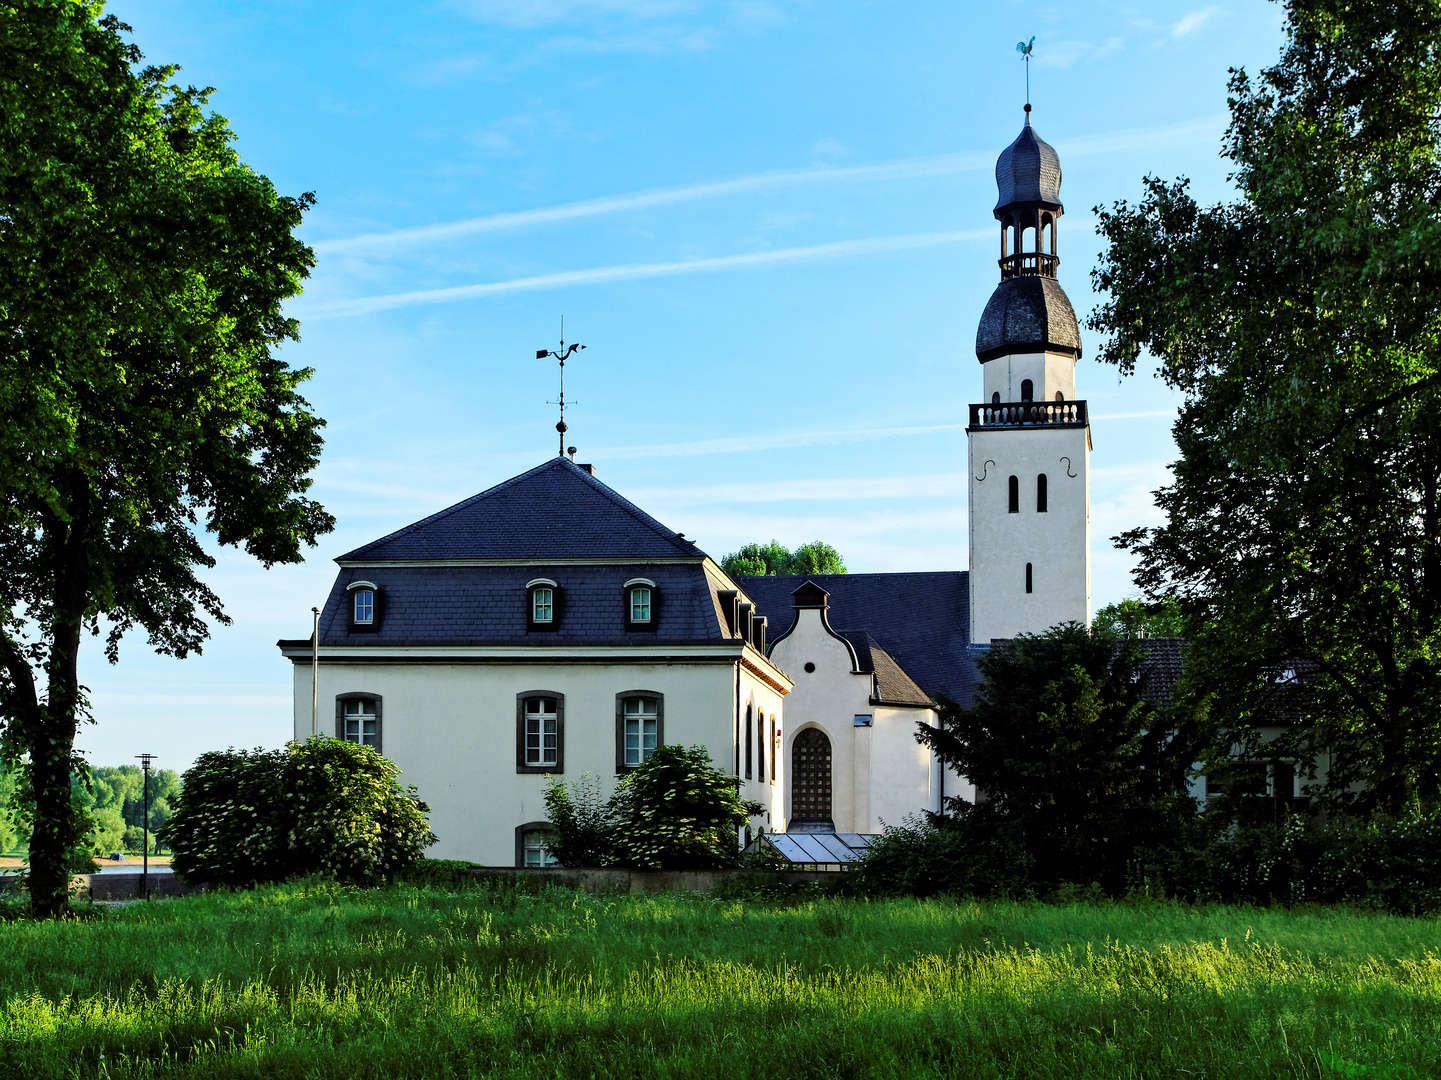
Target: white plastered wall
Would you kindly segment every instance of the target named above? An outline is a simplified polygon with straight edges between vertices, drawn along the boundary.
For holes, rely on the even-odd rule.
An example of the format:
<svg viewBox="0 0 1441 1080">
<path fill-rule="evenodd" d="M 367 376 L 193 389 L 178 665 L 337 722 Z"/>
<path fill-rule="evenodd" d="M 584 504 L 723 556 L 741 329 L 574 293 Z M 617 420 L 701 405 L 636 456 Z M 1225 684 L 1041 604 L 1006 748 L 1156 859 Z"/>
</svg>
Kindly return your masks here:
<svg viewBox="0 0 1441 1080">
<path fill-rule="evenodd" d="M 547 775 L 516 772 L 516 695 L 544 689 L 564 696 L 563 776 L 569 782 L 588 771 L 600 780 L 602 796 L 608 798 L 616 782 L 615 695 L 643 689 L 664 695 L 663 737 L 666 744 L 705 745 L 715 766 L 730 772 L 734 756 L 736 669 L 734 662 L 682 663 L 571 662 L 559 663 L 455 663 L 357 662 L 322 657 L 318 683 L 318 733 L 335 735 L 335 698 L 344 693 L 370 693 L 382 699 L 382 752 L 402 769 L 401 783 L 414 785 L 432 809 L 430 824 L 438 839 L 427 855 L 499 866 L 514 865 L 515 826 L 547 818 L 543 798 Z M 295 664 L 295 738 L 310 736 L 310 664 Z M 753 692 L 781 717 L 780 695 L 746 672 L 742 679 L 743 692 Z"/>
<path fill-rule="evenodd" d="M 795 683 L 786 701 L 784 738 L 785 777 L 790 777 L 793 741 L 806 727 L 818 727 L 830 738 L 832 753 L 832 820 L 838 832 L 878 833 L 882 820 L 898 826 L 907 815 L 939 809 L 942 776 L 928 749 L 914 740 L 917 720 L 935 724 L 934 710 L 871 705 L 872 675 L 854 671 L 851 653 L 846 643 L 826 630 L 819 608 L 802 608 L 795 628 L 773 646 L 770 659 Z M 964 785 L 952 772 L 946 776 L 946 794 L 957 794 Z M 855 727 L 856 715 L 872 716 L 871 727 Z M 788 787 L 784 789 L 786 820 L 792 811 Z M 807 663 L 815 664 L 814 672 L 804 670 Z"/>
<path fill-rule="evenodd" d="M 1037 633 L 1066 620 L 1090 623 L 1088 428 L 1021 427 L 974 430 L 969 434 L 969 480 L 971 641 L 981 644 L 1025 632 Z M 1037 512 L 1037 477 L 1047 475 L 1047 512 Z M 1019 478 L 1019 513 L 1009 513 L 1009 476 Z M 1025 592 L 1025 564 L 1032 564 L 1032 593 Z"/>
<path fill-rule="evenodd" d="M 785 830 L 786 818 L 785 800 L 787 772 L 785 766 L 785 756 L 778 747 L 773 756 L 770 751 L 770 718 L 774 716 L 776 729 L 784 739 L 786 713 L 783 701 L 788 709 L 789 697 L 784 697 L 768 683 L 742 666 L 740 673 L 741 684 L 740 723 L 745 725 L 747 704 L 752 710 L 750 725 L 753 757 L 750 778 L 742 781 L 741 793 L 743 798 L 754 800 L 766 808 L 765 812 L 752 818 L 750 823 L 753 829 L 764 828 L 766 832 Z M 743 778 L 746 770 L 745 733 L 741 731 L 737 746 L 740 763 L 739 771 Z M 765 717 L 764 738 L 760 738 L 756 726 L 757 714 Z M 755 759 L 760 757 L 764 762 L 764 780 Z"/>
<path fill-rule="evenodd" d="M 983 364 L 984 402 L 990 403 L 998 392 L 1002 402 L 1017 402 L 1021 400 L 1022 382 L 1029 378 L 1033 384 L 1033 396 L 1035 400 L 1053 400 L 1059 391 L 1063 400 L 1075 400 L 1075 358 L 1056 353 L 1029 353 L 998 357 Z"/>
</svg>

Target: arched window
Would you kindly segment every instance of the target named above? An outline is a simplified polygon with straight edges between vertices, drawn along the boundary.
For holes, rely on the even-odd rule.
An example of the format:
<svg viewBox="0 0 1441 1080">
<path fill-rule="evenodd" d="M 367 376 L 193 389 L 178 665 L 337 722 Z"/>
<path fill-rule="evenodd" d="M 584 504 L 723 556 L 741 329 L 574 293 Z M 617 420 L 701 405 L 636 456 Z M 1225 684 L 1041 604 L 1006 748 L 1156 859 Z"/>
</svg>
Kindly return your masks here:
<svg viewBox="0 0 1441 1080">
<path fill-rule="evenodd" d="M 1036 499 L 1036 508 L 1038 513 L 1044 513 L 1048 512 L 1048 483 L 1046 474 L 1039 474 L 1037 478 Z"/>
<path fill-rule="evenodd" d="M 753 708 L 748 704 L 746 708 L 745 721 L 745 733 L 744 737 L 745 747 L 745 761 L 744 776 L 748 779 L 752 778 L 753 772 L 753 745 L 752 730 Z"/>
<path fill-rule="evenodd" d="M 1060 402 L 1064 400 L 1062 391 L 1056 390 L 1054 396 L 1054 401 Z"/>
<path fill-rule="evenodd" d="M 1024 379 L 1021 385 L 1021 399 L 1024 403 L 1033 401 L 1034 391 L 1034 386 L 1033 381 L 1029 379 Z"/>
<path fill-rule="evenodd" d="M 348 628 L 350 632 L 374 632 L 379 629 L 382 612 L 382 593 L 377 585 L 369 581 L 354 581 L 347 585 L 348 597 Z"/>
<path fill-rule="evenodd" d="M 1008 481 L 1008 489 L 1009 499 L 1008 508 L 1010 513 L 1019 513 L 1019 484 L 1017 476 L 1011 475 Z"/>
<path fill-rule="evenodd" d="M 381 699 L 379 695 L 361 692 L 338 695 L 336 699 L 336 738 L 372 748 L 381 753 Z"/>
<path fill-rule="evenodd" d="M 806 728 L 795 738 L 793 745 L 793 756 L 791 818 L 792 823 L 804 822 L 830 825 L 832 821 L 831 792 L 831 744 L 824 732 L 817 728 Z"/>
<path fill-rule="evenodd" d="M 757 779 L 763 783 L 766 779 L 765 750 L 766 746 L 765 733 L 765 715 L 763 710 L 758 712 L 756 719 L 757 760 Z"/>
<path fill-rule="evenodd" d="M 544 821 L 532 821 L 516 827 L 515 834 L 515 866 L 520 867 L 540 868 L 557 865 L 557 861 L 548 849 L 553 830 L 551 823 Z"/>
<path fill-rule="evenodd" d="M 1025 592 L 1030 595 L 1033 591 L 1033 564 L 1028 562 L 1025 567 Z"/>
<path fill-rule="evenodd" d="M 517 695 L 517 751 L 516 772 L 521 773 L 562 773 L 564 749 L 564 696 L 558 692 L 546 690 L 525 691 Z"/>
<path fill-rule="evenodd" d="M 645 578 L 632 578 L 624 583 L 624 598 L 625 630 L 631 632 L 656 630 L 660 597 L 655 581 Z"/>
<path fill-rule="evenodd" d="M 998 405 L 1001 403 L 1001 399 L 999 391 L 994 391 L 992 397 L 992 405 Z"/>
<path fill-rule="evenodd" d="M 527 631 L 553 631 L 559 628 L 562 610 L 562 589 L 555 581 L 545 578 L 537 578 L 527 583 Z"/>
<path fill-rule="evenodd" d="M 653 691 L 633 690 L 616 695 L 616 730 L 617 772 L 623 772 L 638 766 L 648 759 L 656 747 L 664 742 L 663 728 L 664 716 L 663 696 Z"/>
<path fill-rule="evenodd" d="M 776 781 L 776 746 L 778 739 L 776 718 L 773 713 L 770 718 L 768 747 L 770 781 L 773 786 Z"/>
</svg>

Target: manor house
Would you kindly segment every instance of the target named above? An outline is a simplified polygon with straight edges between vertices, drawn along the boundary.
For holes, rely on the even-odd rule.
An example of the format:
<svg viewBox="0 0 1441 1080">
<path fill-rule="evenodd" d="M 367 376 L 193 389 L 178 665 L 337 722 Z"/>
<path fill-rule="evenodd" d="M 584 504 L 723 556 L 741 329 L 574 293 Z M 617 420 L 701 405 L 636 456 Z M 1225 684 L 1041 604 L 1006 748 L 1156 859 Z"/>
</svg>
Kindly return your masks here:
<svg viewBox="0 0 1441 1080">
<path fill-rule="evenodd" d="M 395 761 L 432 808 L 433 855 L 493 865 L 539 865 L 545 861 L 543 792 L 549 777 L 597 777 L 604 795 L 660 743 L 702 744 L 762 808 L 745 833 L 871 833 L 971 788 L 915 741 L 916 723 L 936 724 L 938 692 L 969 704 L 976 682 L 974 649 L 1066 620 L 1089 621 L 1089 421 L 1074 382 L 1081 345 L 1074 311 L 1057 277 L 1061 171 L 1056 151 L 1035 134 L 1027 104 L 1024 127 L 997 162 L 1000 280 L 981 317 L 975 350 L 981 365 L 981 401 L 969 406 L 970 571 L 730 579 L 706 553 L 564 455 L 338 558 L 339 573 L 319 618 L 318 638 L 279 642 L 294 666 L 295 738 L 312 735 L 312 700 L 318 702 L 319 733 L 370 745 Z"/>
</svg>

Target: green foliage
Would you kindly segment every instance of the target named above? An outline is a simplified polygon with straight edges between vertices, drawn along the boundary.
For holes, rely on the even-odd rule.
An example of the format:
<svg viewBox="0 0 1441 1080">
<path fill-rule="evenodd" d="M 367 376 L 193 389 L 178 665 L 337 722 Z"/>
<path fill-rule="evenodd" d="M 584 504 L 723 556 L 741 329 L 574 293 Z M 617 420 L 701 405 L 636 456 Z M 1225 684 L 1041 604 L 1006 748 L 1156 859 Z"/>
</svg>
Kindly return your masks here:
<svg viewBox="0 0 1441 1080">
<path fill-rule="evenodd" d="M 1342 910 L 1284 911 L 1158 903 L 1037 903 L 789 898 L 773 904 L 679 895 L 594 896 L 572 891 L 353 889 L 313 882 L 117 909 L 87 924 L 14 922 L 0 934 L 0 997 L 8 1003 L 2 1055 L 9 1072 L 34 1080 L 101 1074 L 114 1080 L 254 1076 L 375 1077 L 502 1076 L 510 1078 L 711 1076 L 977 1078 L 1225 1077 L 1243 1080 L 1368 1076 L 1413 1080 L 1433 1075 L 1440 1052 L 1436 923 Z"/>
<path fill-rule="evenodd" d="M 400 882 L 421 888 L 443 889 L 454 891 L 469 887 L 475 882 L 469 872 L 472 864 L 459 860 L 446 860 L 421 857 L 407 869 L 398 875 Z"/>
<path fill-rule="evenodd" d="M 1187 636 L 1183 614 L 1180 605 L 1174 598 L 1167 597 L 1154 604 L 1147 604 L 1138 600 L 1130 599 L 1106 605 L 1095 612 L 1091 623 L 1093 630 L 1099 634 L 1117 638 L 1183 638 Z"/>
<path fill-rule="evenodd" d="M 598 780 L 588 775 L 568 785 L 557 777 L 550 780 L 545 796 L 548 817 L 553 829 L 547 848 L 563 867 L 619 865 L 642 869 L 682 869 L 738 866 L 742 857 L 736 831 L 762 808 L 739 797 L 737 780 L 713 766 L 706 747 L 659 746 L 643 764 L 621 778 L 612 797 L 602 802 Z"/>
<path fill-rule="evenodd" d="M 160 835 L 173 852 L 172 867 L 185 880 L 221 885 L 247 885 L 315 874 L 347 882 L 374 882 L 405 872 L 435 840 L 426 823 L 429 808 L 415 796 L 415 788 L 402 789 L 397 782 L 398 767 L 369 748 L 341 740 L 317 738 L 276 751 L 231 751 L 204 753 L 185 774 L 174 812 Z"/>
<path fill-rule="evenodd" d="M 942 699 L 939 726 L 918 725 L 917 740 L 931 747 L 938 758 L 975 784 L 985 797 L 977 805 L 949 796 L 944 825 L 961 830 L 964 845 L 988 850 L 976 864 L 1005 868 L 1005 879 L 993 888 L 1012 892 L 1011 879 L 1020 874 L 1037 889 L 1082 876 L 1114 885 L 1121 882 L 1135 847 L 1168 838 L 1196 809 L 1186 790 L 1198 740 L 1198 731 L 1159 715 L 1140 698 L 1137 679 L 1138 653 L 1134 646 L 1068 622 L 1039 635 L 1022 635 L 1008 644 L 991 648 L 978 660 L 982 680 L 971 710 Z"/>
<path fill-rule="evenodd" d="M 769 544 L 749 544 L 723 558 L 720 566 L 730 577 L 749 576 L 811 576 L 829 574 L 845 574 L 847 570 L 839 553 L 828 544 L 818 541 L 802 545 L 792 552 L 773 539 Z"/>
<path fill-rule="evenodd" d="M 1253 742 L 1256 728 L 1280 722 L 1293 725 L 1279 752 L 1307 760 L 1323 750 L 1335 755 L 1329 783 L 1337 800 L 1396 813 L 1441 798 L 1441 428 L 1441 266 L 1433 255 L 1441 235 L 1441 128 L 1441 6 L 1434 0 L 1405 3 L 1290 0 L 1281 60 L 1256 77 L 1233 71 L 1224 155 L 1232 162 L 1237 199 L 1214 206 L 1198 206 L 1185 183 L 1148 178 L 1142 202 L 1101 211 L 1099 229 L 1107 244 L 1093 278 L 1104 299 L 1089 324 L 1108 336 L 1101 358 L 1129 373 L 1143 351 L 1159 360 L 1161 376 L 1186 395 L 1174 432 L 1181 455 L 1171 484 L 1156 494 L 1167 522 L 1119 538 L 1138 558 L 1137 585 L 1154 600 L 1173 595 L 1196 623 L 1188 690 L 1239 743 Z M 1308 666 L 1309 697 L 1277 709 L 1276 676 L 1300 662 Z"/>
<path fill-rule="evenodd" d="M 736 866 L 741 852 L 736 831 L 762 807 L 739 797 L 737 779 L 712 766 L 706 747 L 665 745 L 657 747 L 648 759 L 623 779 L 611 801 L 615 822 L 614 855 L 616 863 L 640 869 L 680 869 Z"/>
<path fill-rule="evenodd" d="M 560 777 L 550 777 L 544 797 L 548 820 L 552 826 L 546 848 L 562 867 L 598 867 L 610 865 L 613 859 L 613 840 L 616 823 L 611 803 L 601 797 L 599 780 L 587 772 L 580 778 L 567 785 Z"/>
<path fill-rule="evenodd" d="M 14 851 L 20 834 L 17 824 L 21 810 L 18 800 L 17 791 L 20 781 L 19 770 L 12 767 L 8 767 L 0 760 L 0 855 Z"/>
<path fill-rule="evenodd" d="M 221 545 L 239 546 L 266 565 L 300 561 L 302 547 L 333 527 L 333 519 L 305 495 L 320 451 L 320 422 L 297 391 L 310 372 L 290 368 L 274 351 L 299 331 L 282 311 L 314 264 L 311 251 L 293 235 L 312 199 L 286 197 L 239 159 L 227 121 L 207 110 L 207 92 L 173 82 L 174 67 L 143 67 L 122 26 L 91 0 L 29 0 L 0 6 L 0 372 L 0 686 L 1 754 L 11 765 L 25 757 L 34 800 L 30 844 L 32 898 L 41 913 L 63 914 L 67 901 L 66 853 L 85 840 L 86 826 L 71 813 L 71 778 L 87 768 L 74 751 L 76 725 L 90 714 L 76 669 L 83 634 L 102 634 L 112 663 L 125 633 L 136 629 L 161 653 L 182 657 L 202 647 L 212 623 L 228 623 L 219 599 L 201 575 L 216 563 L 199 530 Z"/>
</svg>

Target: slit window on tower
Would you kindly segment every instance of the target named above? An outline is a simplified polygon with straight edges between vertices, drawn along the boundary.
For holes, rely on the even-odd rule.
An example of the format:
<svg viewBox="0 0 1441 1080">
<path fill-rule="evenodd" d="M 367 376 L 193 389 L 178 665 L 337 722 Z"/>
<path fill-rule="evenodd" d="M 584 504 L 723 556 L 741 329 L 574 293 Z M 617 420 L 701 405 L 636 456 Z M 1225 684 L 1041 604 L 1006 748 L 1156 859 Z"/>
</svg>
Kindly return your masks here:
<svg viewBox="0 0 1441 1080">
<path fill-rule="evenodd" d="M 1037 505 L 1036 508 L 1038 513 L 1044 513 L 1048 512 L 1047 498 L 1047 474 L 1039 474 L 1037 478 L 1036 501 Z"/>
<path fill-rule="evenodd" d="M 1010 513 L 1019 513 L 1019 486 L 1018 477 L 1013 475 L 1009 477 L 1008 485 L 1009 491 L 1009 506 L 1008 508 Z"/>
<path fill-rule="evenodd" d="M 1025 592 L 1030 595 L 1033 591 L 1033 564 L 1028 562 L 1025 568 Z"/>
<path fill-rule="evenodd" d="M 1021 388 L 1021 399 L 1024 403 L 1033 401 L 1034 395 L 1033 380 L 1027 379 L 1022 381 Z"/>
</svg>

